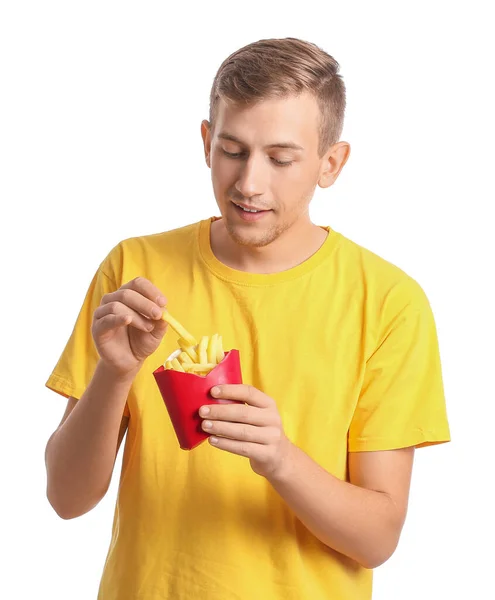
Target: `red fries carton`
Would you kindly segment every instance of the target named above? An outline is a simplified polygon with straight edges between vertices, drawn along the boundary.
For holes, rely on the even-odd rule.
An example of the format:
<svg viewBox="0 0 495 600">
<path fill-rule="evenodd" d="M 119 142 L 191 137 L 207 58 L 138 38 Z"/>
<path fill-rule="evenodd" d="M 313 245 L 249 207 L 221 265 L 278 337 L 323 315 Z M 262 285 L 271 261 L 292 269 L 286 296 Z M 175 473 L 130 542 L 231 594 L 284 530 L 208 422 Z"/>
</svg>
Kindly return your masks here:
<svg viewBox="0 0 495 600">
<path fill-rule="evenodd" d="M 209 437 L 208 433 L 204 432 L 201 426 L 203 420 L 199 415 L 199 409 L 202 405 L 224 403 L 233 403 L 233 401 L 219 400 L 212 397 L 210 391 L 216 384 L 242 384 L 242 378 L 239 354 L 238 350 L 234 349 L 224 353 L 224 359 L 218 364 L 205 376 L 166 369 L 163 365 L 156 369 L 153 373 L 173 425 L 180 447 L 185 450 L 191 450 Z M 181 352 L 178 350 L 172 354 L 168 360 L 175 358 Z"/>
</svg>

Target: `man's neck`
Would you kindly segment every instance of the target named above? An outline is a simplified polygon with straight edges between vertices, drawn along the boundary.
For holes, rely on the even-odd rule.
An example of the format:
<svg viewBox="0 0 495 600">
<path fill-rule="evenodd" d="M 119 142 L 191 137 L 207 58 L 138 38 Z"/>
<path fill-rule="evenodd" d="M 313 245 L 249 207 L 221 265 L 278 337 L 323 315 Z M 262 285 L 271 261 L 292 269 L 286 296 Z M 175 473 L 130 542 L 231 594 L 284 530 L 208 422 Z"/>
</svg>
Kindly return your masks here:
<svg viewBox="0 0 495 600">
<path fill-rule="evenodd" d="M 255 247 L 243 246 L 234 242 L 225 227 L 223 219 L 218 219 L 211 224 L 210 240 L 212 252 L 219 261 L 231 268 L 241 271 L 253 273 L 267 274 L 281 272 L 297 266 L 317 252 L 324 242 L 328 234 L 326 230 L 309 222 L 299 225 L 296 230 L 292 229 L 287 231 L 269 245 L 262 247 Z"/>
</svg>

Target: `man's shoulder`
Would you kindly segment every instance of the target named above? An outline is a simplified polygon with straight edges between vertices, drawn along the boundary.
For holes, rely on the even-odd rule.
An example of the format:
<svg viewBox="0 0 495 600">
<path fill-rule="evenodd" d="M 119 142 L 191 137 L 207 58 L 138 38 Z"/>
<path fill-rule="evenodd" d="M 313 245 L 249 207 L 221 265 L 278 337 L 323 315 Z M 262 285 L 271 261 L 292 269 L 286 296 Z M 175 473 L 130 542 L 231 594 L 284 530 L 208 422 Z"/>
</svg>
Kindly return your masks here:
<svg viewBox="0 0 495 600">
<path fill-rule="evenodd" d="M 341 238 L 339 248 L 340 259 L 349 277 L 353 280 L 354 285 L 362 288 L 366 295 L 368 300 L 374 300 L 380 304 L 386 300 L 392 298 L 400 304 L 414 301 L 421 302 L 425 301 L 425 292 L 417 280 L 403 268 L 381 255 L 345 236 L 340 233 Z"/>
<path fill-rule="evenodd" d="M 122 240 L 120 243 L 121 247 L 136 249 L 141 248 L 144 250 L 155 250 L 160 251 L 165 248 L 171 246 L 175 247 L 178 243 L 187 244 L 197 239 L 199 229 L 203 221 L 198 221 L 183 226 L 155 233 L 134 236 Z"/>
<path fill-rule="evenodd" d="M 134 236 L 123 239 L 114 245 L 101 264 L 102 270 L 109 274 L 114 273 L 117 280 L 119 274 L 133 271 L 145 273 L 152 269 L 154 265 L 163 265 L 172 262 L 180 262 L 190 256 L 191 250 L 197 242 L 200 228 L 204 221 L 202 220 L 179 227 L 155 233 Z"/>
</svg>

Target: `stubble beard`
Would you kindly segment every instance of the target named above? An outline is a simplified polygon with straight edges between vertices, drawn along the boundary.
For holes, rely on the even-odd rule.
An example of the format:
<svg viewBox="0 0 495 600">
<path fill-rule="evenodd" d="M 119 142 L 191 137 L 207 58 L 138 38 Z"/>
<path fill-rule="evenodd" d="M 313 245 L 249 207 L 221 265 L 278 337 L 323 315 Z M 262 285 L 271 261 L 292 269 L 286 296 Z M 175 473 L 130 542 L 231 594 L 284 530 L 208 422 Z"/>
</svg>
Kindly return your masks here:
<svg viewBox="0 0 495 600">
<path fill-rule="evenodd" d="M 255 232 L 253 227 L 251 231 L 244 231 L 238 226 L 231 223 L 229 219 L 225 219 L 225 225 L 229 235 L 235 243 L 242 246 L 259 248 L 264 247 L 270 244 L 280 237 L 287 227 L 283 225 L 272 225 Z"/>
</svg>

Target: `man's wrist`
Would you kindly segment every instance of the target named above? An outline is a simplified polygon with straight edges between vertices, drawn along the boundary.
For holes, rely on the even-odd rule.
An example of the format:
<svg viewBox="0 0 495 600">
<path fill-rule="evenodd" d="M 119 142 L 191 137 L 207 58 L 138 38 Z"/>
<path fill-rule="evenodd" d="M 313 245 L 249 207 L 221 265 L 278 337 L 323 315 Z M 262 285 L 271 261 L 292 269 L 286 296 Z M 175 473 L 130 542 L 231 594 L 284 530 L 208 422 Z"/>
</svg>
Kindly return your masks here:
<svg viewBox="0 0 495 600">
<path fill-rule="evenodd" d="M 122 372 L 116 369 L 101 359 L 100 359 L 97 365 L 96 369 L 98 376 L 106 380 L 107 382 L 120 387 L 130 387 L 141 368 L 142 364 L 130 371 Z"/>
<path fill-rule="evenodd" d="M 300 450 L 297 446 L 295 446 L 287 437 L 284 442 L 284 446 L 278 466 L 273 471 L 267 478 L 272 484 L 283 484 L 291 481 L 295 475 L 297 467 L 297 457 Z"/>
</svg>

